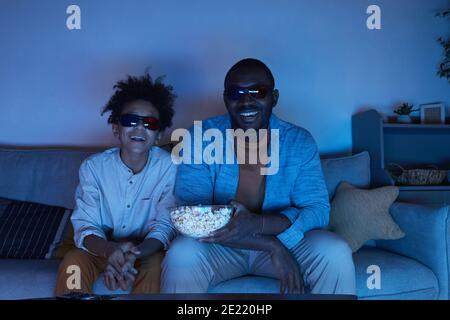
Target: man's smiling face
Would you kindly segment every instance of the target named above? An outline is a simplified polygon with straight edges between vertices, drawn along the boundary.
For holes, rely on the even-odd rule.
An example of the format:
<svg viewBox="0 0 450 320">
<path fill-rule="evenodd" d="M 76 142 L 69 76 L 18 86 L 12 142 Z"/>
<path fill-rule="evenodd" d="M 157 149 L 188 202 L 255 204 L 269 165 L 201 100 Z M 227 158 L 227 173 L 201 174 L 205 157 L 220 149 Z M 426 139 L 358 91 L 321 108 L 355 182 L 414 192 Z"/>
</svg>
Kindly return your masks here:
<svg viewBox="0 0 450 320">
<path fill-rule="evenodd" d="M 276 105 L 278 98 L 278 91 L 274 89 L 274 84 L 266 70 L 260 66 L 251 64 L 249 65 L 240 66 L 229 73 L 225 81 L 224 101 L 231 118 L 232 126 L 235 129 L 240 128 L 244 130 L 251 129 L 257 130 L 268 127 L 272 109 Z"/>
</svg>

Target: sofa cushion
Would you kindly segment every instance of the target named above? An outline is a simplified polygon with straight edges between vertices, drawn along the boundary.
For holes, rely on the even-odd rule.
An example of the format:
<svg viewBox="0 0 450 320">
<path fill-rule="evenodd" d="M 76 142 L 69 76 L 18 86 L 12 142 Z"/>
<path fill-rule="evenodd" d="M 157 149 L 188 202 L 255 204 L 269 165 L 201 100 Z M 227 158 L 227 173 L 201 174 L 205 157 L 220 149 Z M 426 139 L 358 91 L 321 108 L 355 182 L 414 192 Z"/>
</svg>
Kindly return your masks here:
<svg viewBox="0 0 450 320">
<path fill-rule="evenodd" d="M 377 299 L 381 300 L 394 299 L 400 300 L 417 299 L 437 299 L 439 294 L 439 287 L 437 279 L 432 270 L 415 260 L 380 249 L 365 247 L 354 254 L 354 259 L 356 271 L 357 292 L 359 299 Z M 376 265 L 380 268 L 381 278 L 381 289 L 374 289 L 370 290 L 367 285 L 368 278 L 373 274 L 368 272 L 367 268 L 372 265 Z"/>
<path fill-rule="evenodd" d="M 1 217 L 3 213 L 8 207 L 12 201 L 13 200 L 8 199 L 0 198 L 0 217 Z"/>
<path fill-rule="evenodd" d="M 28 202 L 12 200 L 8 205 L 0 214 L 0 258 L 27 259 L 36 259 L 51 258 L 53 251 L 56 247 L 66 226 L 70 214 L 69 210 L 61 207 L 51 206 Z"/>
<path fill-rule="evenodd" d="M 103 274 L 100 274 L 100 275 L 94 283 L 93 287 L 93 291 L 95 294 L 106 295 L 124 294 L 128 294 L 131 293 L 131 286 L 128 290 L 124 291 L 120 289 L 120 288 L 114 291 L 110 291 L 105 285 L 103 279 Z"/>
<path fill-rule="evenodd" d="M 381 249 L 387 250 L 400 255 L 411 257 L 422 263 L 431 269 L 438 278 L 440 291 L 439 296 L 440 299 L 449 299 L 450 271 L 450 206 L 428 206 L 397 202 L 392 205 L 390 212 L 393 218 L 406 234 L 404 238 L 397 240 L 382 240 L 376 241 L 376 246 Z"/>
<path fill-rule="evenodd" d="M 340 182 L 345 181 L 359 188 L 369 188 L 371 179 L 370 174 L 370 157 L 368 152 L 365 151 L 358 154 L 346 157 L 327 159 L 321 159 L 321 165 L 330 199 L 333 199 L 336 189 Z"/>
<path fill-rule="evenodd" d="M 56 280 L 57 269 L 60 262 L 59 260 L 31 260 L 9 259 L 0 259 L 0 299 L 24 299 L 50 297 L 54 295 Z"/>
<path fill-rule="evenodd" d="M 241 277 L 222 282 L 208 288 L 208 293 L 279 293 L 279 281 L 276 279 L 266 277 L 256 276 L 245 276 Z"/>
<path fill-rule="evenodd" d="M 358 299 L 436 299 L 439 292 L 437 279 L 430 269 L 414 260 L 398 255 L 387 252 L 376 248 L 364 247 L 354 255 L 354 259 L 356 271 L 356 282 Z M 256 276 L 245 276 L 220 283 L 214 286 L 210 286 L 208 292 L 213 293 L 279 293 L 279 280 Z M 367 273 L 367 268 L 372 265 L 376 265 L 380 267 L 381 271 L 381 289 L 377 289 L 369 290 L 367 286 L 367 279 L 372 275 Z"/>
<path fill-rule="evenodd" d="M 439 292 L 437 279 L 430 269 L 416 261 L 408 258 L 375 248 L 364 247 L 354 255 L 356 274 L 357 294 L 360 299 L 435 299 Z M 60 260 L 28 260 L 0 259 L 0 299 L 19 299 L 45 297 L 52 297 L 55 286 L 56 274 Z M 279 280 L 256 276 L 245 276 L 220 283 L 209 288 L 209 293 L 277 293 L 279 289 Z M 367 268 L 372 265 L 380 266 L 381 273 L 381 289 L 368 290 L 367 281 L 371 274 L 367 274 Z M 100 276 L 94 284 L 94 292 L 98 294 L 112 294 L 105 287 Z M 124 292 L 119 290 L 113 293 L 119 294 Z"/>
<path fill-rule="evenodd" d="M 81 162 L 87 157 L 95 152 L 89 151 L 61 150 L 30 150 L 0 149 L 0 186 L 0 197 L 18 200 L 27 201 L 63 207 L 73 209 L 75 204 L 74 197 L 76 187 L 78 184 L 78 172 Z"/>
<path fill-rule="evenodd" d="M 38 298 L 53 297 L 56 284 L 57 271 L 61 260 L 31 260 L 9 259 L 0 259 L 0 300 L 25 299 Z M 93 289 L 94 293 L 99 294 L 126 294 L 132 290 L 125 291 L 119 290 L 112 292 L 105 287 L 101 275 L 94 284 Z"/>
</svg>

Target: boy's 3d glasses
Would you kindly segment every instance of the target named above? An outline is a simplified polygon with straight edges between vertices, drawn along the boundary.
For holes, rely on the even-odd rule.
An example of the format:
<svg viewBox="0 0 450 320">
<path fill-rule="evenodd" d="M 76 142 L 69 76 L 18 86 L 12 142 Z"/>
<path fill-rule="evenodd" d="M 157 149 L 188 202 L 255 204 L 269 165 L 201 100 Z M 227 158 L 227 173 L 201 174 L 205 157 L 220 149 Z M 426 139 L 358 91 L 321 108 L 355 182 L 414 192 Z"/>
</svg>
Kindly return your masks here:
<svg viewBox="0 0 450 320">
<path fill-rule="evenodd" d="M 122 126 L 127 127 L 132 127 L 136 126 L 141 122 L 146 129 L 150 130 L 155 131 L 159 129 L 159 121 L 157 118 L 150 116 L 145 117 L 133 114 L 123 114 L 119 117 L 119 121 Z"/>
</svg>

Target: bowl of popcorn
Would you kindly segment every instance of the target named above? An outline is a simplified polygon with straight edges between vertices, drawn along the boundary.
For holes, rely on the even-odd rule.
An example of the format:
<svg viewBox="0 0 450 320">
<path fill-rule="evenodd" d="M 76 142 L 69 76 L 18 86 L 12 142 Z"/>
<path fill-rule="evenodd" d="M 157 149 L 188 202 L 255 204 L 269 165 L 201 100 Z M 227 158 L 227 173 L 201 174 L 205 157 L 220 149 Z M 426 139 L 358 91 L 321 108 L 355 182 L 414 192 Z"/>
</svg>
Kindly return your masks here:
<svg viewBox="0 0 450 320">
<path fill-rule="evenodd" d="M 170 208 L 170 214 L 172 222 L 176 229 L 182 234 L 189 237 L 200 238 L 209 236 L 212 232 L 221 228 L 229 222 L 233 212 L 233 207 L 225 205 L 199 205 L 195 206 L 181 206 Z"/>
</svg>

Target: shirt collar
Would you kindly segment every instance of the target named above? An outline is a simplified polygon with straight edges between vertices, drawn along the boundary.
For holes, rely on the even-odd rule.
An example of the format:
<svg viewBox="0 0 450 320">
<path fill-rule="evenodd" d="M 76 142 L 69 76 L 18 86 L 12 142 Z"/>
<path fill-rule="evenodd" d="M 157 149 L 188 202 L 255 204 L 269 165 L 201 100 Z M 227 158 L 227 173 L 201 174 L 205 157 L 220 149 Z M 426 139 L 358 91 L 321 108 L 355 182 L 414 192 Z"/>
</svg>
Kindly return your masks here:
<svg viewBox="0 0 450 320">
<path fill-rule="evenodd" d="M 152 162 L 154 162 L 153 156 L 153 147 L 149 149 L 148 159 L 144 167 L 139 173 L 135 174 L 133 172 L 123 161 L 121 158 L 120 153 L 120 148 L 117 148 L 116 153 L 116 162 L 118 163 L 120 170 L 128 176 L 128 178 L 134 175 L 139 175 L 146 171 Z"/>
</svg>

